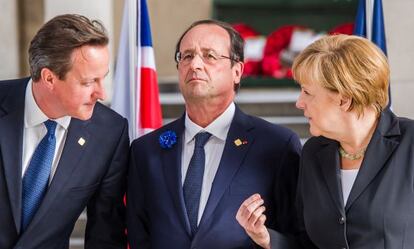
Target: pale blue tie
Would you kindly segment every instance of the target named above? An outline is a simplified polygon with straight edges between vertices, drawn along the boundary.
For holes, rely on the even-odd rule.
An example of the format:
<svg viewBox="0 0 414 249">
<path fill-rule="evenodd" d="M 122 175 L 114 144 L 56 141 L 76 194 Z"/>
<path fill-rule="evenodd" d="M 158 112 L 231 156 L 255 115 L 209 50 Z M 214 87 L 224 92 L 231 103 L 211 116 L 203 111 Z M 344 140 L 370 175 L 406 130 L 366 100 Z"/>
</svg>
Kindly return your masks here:
<svg viewBox="0 0 414 249">
<path fill-rule="evenodd" d="M 187 171 L 186 176 L 183 187 L 184 199 L 192 233 L 193 236 L 197 230 L 198 215 L 200 199 L 202 187 L 204 171 L 205 163 L 205 155 L 204 146 L 208 140 L 211 134 L 207 132 L 198 133 L 195 137 L 195 142 L 194 151 Z"/>
<path fill-rule="evenodd" d="M 22 183 L 22 232 L 26 229 L 39 207 L 47 190 L 48 183 L 56 145 L 55 129 L 57 124 L 55 121 L 47 120 L 44 124 L 47 129 L 47 133 L 40 142 L 35 150 L 27 169 L 24 175 Z"/>
</svg>

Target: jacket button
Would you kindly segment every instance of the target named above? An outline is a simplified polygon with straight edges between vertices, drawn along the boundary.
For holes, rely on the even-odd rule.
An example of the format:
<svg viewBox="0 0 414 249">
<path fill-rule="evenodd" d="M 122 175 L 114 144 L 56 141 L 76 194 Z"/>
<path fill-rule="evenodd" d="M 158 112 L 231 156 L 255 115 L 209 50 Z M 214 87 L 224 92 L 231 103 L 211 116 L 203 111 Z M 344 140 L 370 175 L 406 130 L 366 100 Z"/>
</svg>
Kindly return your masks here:
<svg viewBox="0 0 414 249">
<path fill-rule="evenodd" d="M 346 220 L 345 217 L 340 217 L 339 220 L 339 224 L 344 224 Z"/>
</svg>

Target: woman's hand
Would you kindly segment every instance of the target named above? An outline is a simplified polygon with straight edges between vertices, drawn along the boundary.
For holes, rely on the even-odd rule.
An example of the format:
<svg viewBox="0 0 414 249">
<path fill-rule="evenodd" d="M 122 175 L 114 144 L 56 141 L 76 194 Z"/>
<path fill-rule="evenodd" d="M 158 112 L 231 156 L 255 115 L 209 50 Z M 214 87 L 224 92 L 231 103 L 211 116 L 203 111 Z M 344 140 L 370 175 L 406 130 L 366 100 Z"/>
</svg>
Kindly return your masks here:
<svg viewBox="0 0 414 249">
<path fill-rule="evenodd" d="M 259 194 L 254 194 L 244 201 L 240 207 L 236 215 L 236 218 L 240 225 L 244 228 L 246 232 L 253 241 L 260 246 L 266 249 L 270 249 L 270 237 L 269 233 L 264 224 L 266 220 L 266 216 L 263 214 L 265 210 L 264 204 L 264 200 L 260 196 Z"/>
</svg>

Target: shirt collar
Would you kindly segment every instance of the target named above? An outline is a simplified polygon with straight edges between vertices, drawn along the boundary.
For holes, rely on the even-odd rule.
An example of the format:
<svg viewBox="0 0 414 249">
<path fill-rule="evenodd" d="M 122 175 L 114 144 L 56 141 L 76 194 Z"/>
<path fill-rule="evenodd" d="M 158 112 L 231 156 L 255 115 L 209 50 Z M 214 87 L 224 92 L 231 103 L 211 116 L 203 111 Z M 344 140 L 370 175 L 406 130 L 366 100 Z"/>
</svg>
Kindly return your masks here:
<svg viewBox="0 0 414 249">
<path fill-rule="evenodd" d="M 24 116 L 25 128 L 27 128 L 34 127 L 43 123 L 49 119 L 42 111 L 37 104 L 35 100 L 33 95 L 32 88 L 33 81 L 30 79 L 27 86 L 25 94 L 25 111 Z M 62 127 L 66 130 L 68 129 L 71 120 L 71 116 L 66 116 L 53 120 L 55 121 Z"/>
<path fill-rule="evenodd" d="M 201 131 L 209 132 L 212 136 L 216 137 L 224 142 L 226 140 L 229 129 L 234 116 L 235 110 L 235 104 L 232 102 L 223 113 L 212 122 L 207 127 L 203 128 L 198 125 L 192 121 L 186 112 L 185 119 L 185 143 L 189 143 L 193 139 L 195 135 Z"/>
</svg>

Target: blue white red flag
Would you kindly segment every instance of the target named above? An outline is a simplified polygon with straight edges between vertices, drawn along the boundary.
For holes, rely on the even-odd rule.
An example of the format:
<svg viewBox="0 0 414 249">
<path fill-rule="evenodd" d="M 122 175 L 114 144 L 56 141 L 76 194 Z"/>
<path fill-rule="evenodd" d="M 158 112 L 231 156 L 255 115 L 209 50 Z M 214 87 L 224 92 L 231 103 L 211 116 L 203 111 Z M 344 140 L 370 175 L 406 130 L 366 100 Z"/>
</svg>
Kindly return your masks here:
<svg viewBox="0 0 414 249">
<path fill-rule="evenodd" d="M 370 40 L 374 43 L 387 55 L 386 38 L 384 24 L 384 18 L 383 13 L 382 0 L 359 0 L 357 13 L 355 23 L 354 30 L 354 34 L 360 36 L 364 37 Z M 389 88 L 389 101 L 388 106 L 391 106 L 391 99 L 390 86 Z"/>
<path fill-rule="evenodd" d="M 130 138 L 134 139 L 151 131 L 162 126 L 162 120 L 157 78 L 154 55 L 152 44 L 151 33 L 148 10 L 146 0 L 126 0 L 125 2 L 119 46 L 114 81 L 114 92 L 111 107 L 116 111 L 128 119 L 130 128 Z"/>
</svg>

